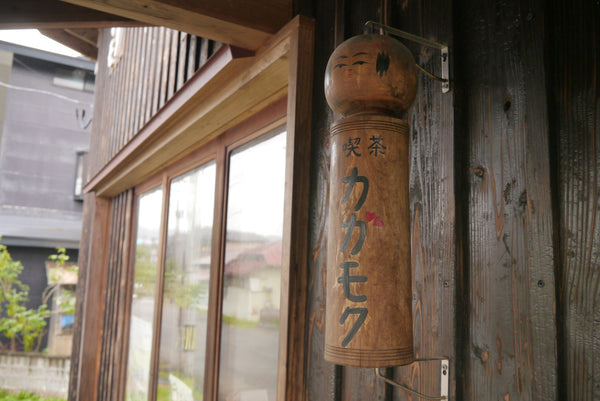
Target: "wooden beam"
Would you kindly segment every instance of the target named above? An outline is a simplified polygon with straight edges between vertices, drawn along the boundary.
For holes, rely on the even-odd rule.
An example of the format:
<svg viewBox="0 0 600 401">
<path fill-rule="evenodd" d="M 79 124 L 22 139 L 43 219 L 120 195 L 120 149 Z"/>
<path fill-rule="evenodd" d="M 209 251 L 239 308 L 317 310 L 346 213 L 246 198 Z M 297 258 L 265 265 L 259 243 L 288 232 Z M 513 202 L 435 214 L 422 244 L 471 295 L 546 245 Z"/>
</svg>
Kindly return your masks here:
<svg viewBox="0 0 600 401">
<path fill-rule="evenodd" d="M 92 202 L 91 208 L 86 211 L 92 214 L 92 225 L 88 247 L 86 254 L 88 258 L 82 268 L 86 270 L 85 274 L 86 278 L 84 297 L 82 332 L 82 345 L 79 357 L 79 381 L 77 386 L 78 396 L 77 401 L 95 401 L 96 399 L 101 333 L 103 310 L 103 301 L 104 281 L 107 258 L 107 249 L 109 235 L 111 200 L 94 196 L 86 196 L 86 202 Z"/>
<path fill-rule="evenodd" d="M 290 0 L 242 0 L 233 2 L 218 0 L 196 1 L 188 0 L 62 0 L 66 2 L 150 24 L 164 26 L 221 42 L 253 50 L 257 49 L 291 19 L 292 9 Z"/>
<path fill-rule="evenodd" d="M 93 28 L 69 28 L 64 30 L 67 33 L 78 38 L 87 43 L 94 46 L 94 47 L 98 47 L 99 29 Z"/>
<path fill-rule="evenodd" d="M 98 50 L 97 46 L 89 43 L 89 41 L 85 40 L 80 37 L 73 34 L 68 30 L 56 29 L 39 29 L 40 33 L 80 53 L 93 60 L 97 60 L 98 54 Z"/>
<path fill-rule="evenodd" d="M 2 4 L 2 11 L 0 15 L 0 29 L 20 29 L 33 28 L 52 29 L 100 27 L 147 25 L 118 15 L 109 14 L 91 9 L 70 4 L 57 0 L 4 0 Z"/>
</svg>

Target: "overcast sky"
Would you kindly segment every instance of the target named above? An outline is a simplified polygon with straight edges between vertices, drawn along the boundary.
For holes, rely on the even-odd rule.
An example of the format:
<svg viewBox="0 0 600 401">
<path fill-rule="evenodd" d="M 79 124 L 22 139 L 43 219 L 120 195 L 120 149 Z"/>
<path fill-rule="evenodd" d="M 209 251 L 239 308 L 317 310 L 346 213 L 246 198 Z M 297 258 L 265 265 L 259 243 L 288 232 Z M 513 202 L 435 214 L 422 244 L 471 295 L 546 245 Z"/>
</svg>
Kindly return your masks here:
<svg viewBox="0 0 600 401">
<path fill-rule="evenodd" d="M 43 50 L 72 57 L 80 57 L 81 54 L 39 33 L 39 31 L 35 29 L 20 29 L 16 30 L 0 30 L 0 41 L 9 42 L 29 47 Z"/>
</svg>

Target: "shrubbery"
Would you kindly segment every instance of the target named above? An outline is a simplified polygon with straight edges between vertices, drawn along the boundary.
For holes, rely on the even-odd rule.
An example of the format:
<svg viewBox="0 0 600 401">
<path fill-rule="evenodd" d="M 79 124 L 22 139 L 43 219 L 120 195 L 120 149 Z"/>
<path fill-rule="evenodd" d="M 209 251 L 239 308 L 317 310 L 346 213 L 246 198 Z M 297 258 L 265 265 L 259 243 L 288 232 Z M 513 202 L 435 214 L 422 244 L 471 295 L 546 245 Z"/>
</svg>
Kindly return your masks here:
<svg viewBox="0 0 600 401">
<path fill-rule="evenodd" d="M 29 352 L 39 349 L 39 343 L 47 323 L 46 319 L 51 313 L 46 304 L 41 305 L 37 308 L 30 308 L 26 306 L 29 294 L 29 287 L 20 281 L 19 277 L 23 269 L 21 262 L 13 261 L 5 245 L 0 244 L 0 333 L 8 340 L 9 344 L 1 344 L 2 348 L 6 348 L 12 351 L 22 350 Z"/>
<path fill-rule="evenodd" d="M 59 398 L 44 398 L 29 392 L 22 392 L 16 395 L 0 390 L 0 401 L 66 401 L 65 399 Z"/>
</svg>

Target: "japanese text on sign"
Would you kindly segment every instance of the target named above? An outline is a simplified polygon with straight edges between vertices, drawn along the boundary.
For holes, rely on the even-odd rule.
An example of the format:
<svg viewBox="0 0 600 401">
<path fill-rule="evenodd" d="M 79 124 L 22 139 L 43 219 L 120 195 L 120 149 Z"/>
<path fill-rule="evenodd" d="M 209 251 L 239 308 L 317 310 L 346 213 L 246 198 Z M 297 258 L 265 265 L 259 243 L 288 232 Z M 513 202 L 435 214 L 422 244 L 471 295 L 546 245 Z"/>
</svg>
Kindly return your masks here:
<svg viewBox="0 0 600 401">
<path fill-rule="evenodd" d="M 346 256 L 348 249 L 351 255 L 358 255 L 363 247 L 366 237 L 366 222 L 357 220 L 356 213 L 352 213 L 349 221 L 345 221 L 341 223 L 341 229 L 347 229 L 340 250 Z M 359 267 L 359 263 L 355 261 L 345 261 L 340 264 L 342 271 L 342 275 L 337 278 L 337 282 L 343 285 L 344 293 L 346 299 L 359 304 L 367 301 L 367 296 L 353 293 L 352 288 L 352 284 L 357 283 L 364 283 L 368 281 L 367 276 L 356 275 L 352 274 L 351 270 Z M 361 208 L 366 200 L 369 189 L 369 181 L 367 177 L 358 175 L 358 168 L 354 167 L 349 176 L 342 178 L 342 184 L 348 185 L 344 196 L 341 201 L 342 205 L 348 202 L 352 193 L 356 190 L 361 190 L 360 195 L 354 207 L 354 211 L 358 212 Z M 346 307 L 340 318 L 340 324 L 343 325 L 349 316 L 354 314 L 358 315 L 352 327 L 345 337 L 342 342 L 343 347 L 347 346 L 352 340 L 365 321 L 368 314 L 368 308 L 364 307 Z M 358 238 L 354 244 L 350 244 L 353 232 L 358 229 Z M 349 144 L 354 142 L 349 139 Z M 356 145 L 360 144 L 359 140 Z"/>
</svg>

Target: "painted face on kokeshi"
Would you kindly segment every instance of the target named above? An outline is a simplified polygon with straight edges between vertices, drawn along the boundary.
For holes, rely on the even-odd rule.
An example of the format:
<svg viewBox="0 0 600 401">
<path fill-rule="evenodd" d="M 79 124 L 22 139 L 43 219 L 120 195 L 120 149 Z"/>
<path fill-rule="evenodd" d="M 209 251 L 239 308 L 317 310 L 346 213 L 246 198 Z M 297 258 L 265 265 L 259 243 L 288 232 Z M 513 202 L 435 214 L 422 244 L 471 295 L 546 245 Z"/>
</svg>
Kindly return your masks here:
<svg viewBox="0 0 600 401">
<path fill-rule="evenodd" d="M 343 116 L 368 113 L 373 113 L 400 116 L 412 105 L 417 92 L 417 76 L 414 58 L 408 49 L 401 43 L 389 37 L 375 34 L 367 34 L 353 37 L 345 41 L 334 50 L 328 62 L 325 77 L 325 94 L 329 105 L 334 112 Z"/>
</svg>

